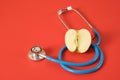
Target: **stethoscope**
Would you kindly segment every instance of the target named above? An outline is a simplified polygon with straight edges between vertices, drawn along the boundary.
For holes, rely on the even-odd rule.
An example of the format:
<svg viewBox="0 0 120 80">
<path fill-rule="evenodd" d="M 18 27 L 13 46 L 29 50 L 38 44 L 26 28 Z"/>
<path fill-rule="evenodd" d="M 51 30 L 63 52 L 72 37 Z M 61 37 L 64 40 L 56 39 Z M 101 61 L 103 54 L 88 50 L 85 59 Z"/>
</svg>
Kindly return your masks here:
<svg viewBox="0 0 120 80">
<path fill-rule="evenodd" d="M 97 42 L 95 43 L 91 43 L 91 47 L 94 49 L 95 53 L 95 55 L 92 60 L 88 61 L 89 62 L 79 63 L 75 63 L 71 62 L 63 61 L 62 57 L 64 52 L 66 51 L 64 50 L 68 50 L 67 49 L 66 45 L 62 47 L 59 53 L 58 58 L 58 59 L 53 58 L 49 56 L 47 56 L 45 52 L 41 47 L 37 46 L 32 47 L 28 54 L 28 57 L 32 60 L 37 61 L 41 60 L 45 58 L 50 61 L 52 61 L 60 64 L 62 68 L 66 70 L 67 71 L 77 74 L 84 74 L 93 72 L 97 70 L 102 66 L 104 58 L 103 53 L 99 46 L 101 38 L 100 40 L 100 36 L 97 30 L 94 28 L 93 27 L 85 18 L 84 16 L 83 18 L 83 15 L 75 9 L 73 9 L 70 5 L 69 7 L 62 9 L 61 8 L 58 12 L 58 17 L 59 19 L 66 28 L 66 29 L 70 29 L 64 22 L 61 17 L 60 15 L 61 15 L 65 12 L 69 11 L 73 11 L 77 13 L 87 24 L 93 31 L 95 35 L 96 36 L 93 36 L 97 38 Z M 76 66 L 81 67 L 90 65 L 94 63 L 98 60 L 99 57 L 99 63 L 94 67 L 89 69 L 83 70 L 81 70 L 70 68 L 70 66 Z"/>
</svg>

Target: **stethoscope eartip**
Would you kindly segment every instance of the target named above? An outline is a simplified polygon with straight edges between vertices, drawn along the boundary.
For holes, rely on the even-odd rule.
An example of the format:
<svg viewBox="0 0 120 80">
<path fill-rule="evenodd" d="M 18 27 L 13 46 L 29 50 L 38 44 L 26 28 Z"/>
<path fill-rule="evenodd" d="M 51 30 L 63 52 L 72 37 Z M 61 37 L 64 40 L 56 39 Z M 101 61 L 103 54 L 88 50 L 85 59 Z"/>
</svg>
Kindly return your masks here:
<svg viewBox="0 0 120 80">
<path fill-rule="evenodd" d="M 46 57 L 46 53 L 45 52 L 42 48 L 38 46 L 33 46 L 35 47 L 32 47 L 30 51 L 29 50 L 28 55 L 29 59 L 30 59 L 34 61 L 38 61 L 44 59 Z"/>
</svg>

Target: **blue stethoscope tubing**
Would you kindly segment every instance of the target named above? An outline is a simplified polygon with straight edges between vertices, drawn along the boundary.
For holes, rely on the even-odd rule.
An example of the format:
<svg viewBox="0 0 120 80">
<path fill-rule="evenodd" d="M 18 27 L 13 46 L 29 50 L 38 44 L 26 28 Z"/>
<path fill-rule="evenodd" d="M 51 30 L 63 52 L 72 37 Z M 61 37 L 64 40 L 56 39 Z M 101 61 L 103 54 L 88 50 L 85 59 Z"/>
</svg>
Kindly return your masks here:
<svg viewBox="0 0 120 80">
<path fill-rule="evenodd" d="M 99 46 L 101 40 L 100 35 L 96 29 L 93 29 L 94 32 L 97 38 L 98 39 L 96 43 L 92 43 L 91 46 L 95 51 L 95 55 L 92 60 L 88 61 L 89 62 L 80 63 L 76 63 L 64 61 L 62 59 L 63 52 L 68 48 L 65 46 L 60 50 L 58 57 L 58 59 L 53 58 L 49 56 L 46 56 L 46 59 L 60 64 L 62 67 L 64 69 L 70 72 L 77 74 L 84 74 L 93 72 L 97 70 L 102 66 L 104 59 L 103 53 Z M 100 57 L 99 63 L 94 67 L 89 69 L 83 70 L 79 70 L 68 67 L 70 66 L 80 66 L 78 67 L 86 66 L 90 65 L 96 62 L 99 57 Z"/>
</svg>

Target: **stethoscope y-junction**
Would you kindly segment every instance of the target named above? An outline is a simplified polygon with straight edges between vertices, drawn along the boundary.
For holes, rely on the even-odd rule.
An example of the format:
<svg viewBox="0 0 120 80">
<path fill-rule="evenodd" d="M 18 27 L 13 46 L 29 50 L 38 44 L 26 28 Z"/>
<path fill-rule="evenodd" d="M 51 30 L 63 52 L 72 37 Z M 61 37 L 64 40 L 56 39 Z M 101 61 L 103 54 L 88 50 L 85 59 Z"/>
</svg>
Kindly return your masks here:
<svg viewBox="0 0 120 80">
<path fill-rule="evenodd" d="M 62 47 L 59 53 L 58 58 L 58 59 L 53 58 L 49 56 L 47 56 L 45 52 L 41 47 L 37 46 L 32 47 L 28 54 L 28 57 L 32 60 L 36 61 L 41 60 L 45 58 L 48 60 L 58 63 L 62 66 L 61 67 L 67 71 L 78 74 L 84 74 L 96 71 L 97 70 L 102 66 L 104 58 L 103 53 L 99 46 L 100 42 L 100 35 L 96 29 L 87 21 L 85 17 L 83 17 L 83 15 L 75 9 L 70 6 L 69 7 L 62 9 L 58 11 L 58 17 L 59 19 L 66 28 L 67 30 L 65 37 L 65 43 L 66 45 Z M 93 38 L 91 37 L 90 32 L 86 29 L 74 30 L 76 29 L 70 29 L 64 22 L 61 17 L 62 14 L 66 12 L 68 12 L 69 11 L 73 11 L 79 15 L 87 24 L 94 33 L 95 35 L 94 37 L 98 38 L 97 39 L 96 43 L 92 43 Z M 66 51 L 64 50 L 69 50 L 70 52 L 74 52 L 85 53 L 91 46 L 94 49 L 95 53 L 95 55 L 92 60 L 88 61 L 89 62 L 79 63 L 75 63 L 71 62 L 63 61 L 62 57 L 64 52 Z M 70 66 L 74 66 L 81 67 L 90 65 L 94 63 L 98 60 L 99 57 L 99 62 L 95 67 L 88 69 L 84 70 L 80 70 L 72 68 L 70 68 Z"/>
</svg>

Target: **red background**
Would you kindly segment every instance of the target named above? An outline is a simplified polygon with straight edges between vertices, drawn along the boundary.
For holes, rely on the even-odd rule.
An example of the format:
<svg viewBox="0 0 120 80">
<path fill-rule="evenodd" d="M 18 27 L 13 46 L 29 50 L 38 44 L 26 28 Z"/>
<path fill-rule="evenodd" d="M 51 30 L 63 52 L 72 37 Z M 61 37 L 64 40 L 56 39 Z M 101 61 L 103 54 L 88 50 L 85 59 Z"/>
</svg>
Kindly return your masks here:
<svg viewBox="0 0 120 80">
<path fill-rule="evenodd" d="M 119 52 L 120 44 L 120 27 L 120 14 L 120 1 L 118 0 L 53 0 L 40 0 L 0 0 L 0 55 L 0 80 L 42 80 L 77 80 L 120 80 L 120 57 L 120 50 Z M 64 44 L 64 37 L 66 30 L 63 25 L 62 25 L 58 19 L 57 14 L 56 12 L 60 9 L 68 6 L 70 5 L 82 12 L 82 13 L 100 33 L 101 34 L 102 40 L 100 46 L 102 49 L 104 53 L 105 59 L 104 63 L 100 70 L 97 71 L 93 73 L 81 75 L 80 74 L 78 75 L 70 73 L 62 69 L 60 65 L 49 61 L 47 60 L 43 60 L 38 62 L 34 62 L 28 59 L 28 58 L 27 54 L 31 47 L 35 45 L 39 45 L 43 47 L 46 51 L 47 55 L 57 58 L 58 53 L 60 49 Z M 88 51 L 88 54 L 73 54 L 68 51 L 65 54 L 64 59 L 68 61 L 72 61 L 76 62 L 83 61 L 87 61 L 93 58 L 94 54 L 94 53 L 92 49 Z M 78 15 L 73 15 L 75 14 L 71 12 L 71 14 L 63 15 L 66 21 L 70 24 L 72 28 L 79 29 L 87 26 Z M 95 64 L 91 66 L 90 67 L 96 66 L 95 65 Z"/>
</svg>

